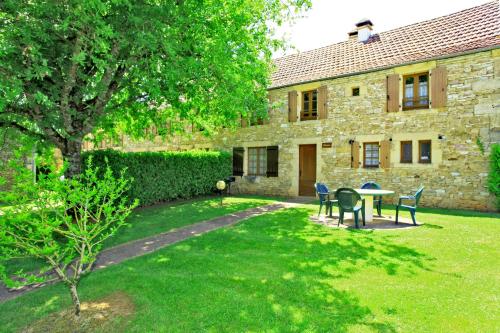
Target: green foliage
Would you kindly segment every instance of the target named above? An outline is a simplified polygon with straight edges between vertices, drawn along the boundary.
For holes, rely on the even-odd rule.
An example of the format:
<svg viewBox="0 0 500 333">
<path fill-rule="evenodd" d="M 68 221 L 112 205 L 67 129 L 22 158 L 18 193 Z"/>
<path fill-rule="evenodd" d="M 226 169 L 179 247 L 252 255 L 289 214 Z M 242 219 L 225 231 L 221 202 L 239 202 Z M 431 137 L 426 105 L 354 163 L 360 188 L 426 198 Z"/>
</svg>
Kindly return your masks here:
<svg viewBox="0 0 500 333">
<path fill-rule="evenodd" d="M 116 233 L 117 229 L 125 224 L 126 219 L 138 202 L 130 204 L 122 194 L 128 190 L 130 181 L 125 179 L 122 171 L 119 177 L 114 177 L 110 168 L 105 168 L 101 173 L 98 167 L 93 167 L 89 158 L 86 171 L 79 176 L 71 179 L 61 180 L 60 174 L 54 171 L 46 176 L 42 176 L 35 185 L 31 173 L 20 165 L 16 173 L 16 181 L 11 191 L 3 195 L 11 206 L 0 215 L 0 278 L 9 286 L 17 286 L 43 281 L 56 276 L 64 282 L 71 290 L 77 313 L 79 312 L 79 303 L 76 288 L 82 274 L 89 273 L 97 255 L 100 251 L 104 241 Z M 38 258 L 46 264 L 37 272 L 29 272 L 17 271 L 15 280 L 7 274 L 5 263 L 15 258 Z M 42 276 L 41 274 L 49 271 L 54 274 Z"/>
<path fill-rule="evenodd" d="M 476 143 L 482 155 L 486 154 L 485 153 L 485 147 L 483 141 L 482 141 L 480 136 L 477 136 L 476 139 Z"/>
<path fill-rule="evenodd" d="M 179 198 L 189 198 L 215 192 L 215 182 L 231 175 L 232 166 L 231 154 L 223 152 L 189 151 L 185 152 L 153 152 L 125 153 L 113 150 L 103 150 L 84 153 L 83 158 L 85 160 L 92 156 L 94 163 L 99 166 L 105 164 L 107 160 L 111 169 L 116 173 L 127 167 L 127 175 L 134 179 L 127 194 L 130 199 L 139 199 L 142 205 L 150 205 L 159 202 L 173 200 Z"/>
<path fill-rule="evenodd" d="M 14 172 L 18 165 L 32 163 L 33 158 L 35 155 L 36 164 L 37 168 L 44 167 L 49 168 L 55 166 L 54 151 L 52 147 L 45 145 L 31 137 L 18 132 L 9 128 L 0 128 L 0 191 L 8 189 L 13 180 L 12 177 Z"/>
<path fill-rule="evenodd" d="M 497 208 L 500 212 L 500 144 L 496 143 L 491 146 L 490 164 L 490 169 L 488 181 L 488 187 L 491 193 L 495 195 Z"/>
<path fill-rule="evenodd" d="M 90 132 L 114 134 L 119 130 L 141 138 L 146 128 L 155 125 L 161 135 L 182 131 L 193 124 L 209 133 L 223 126 L 236 127 L 242 114 L 246 116 L 255 112 L 264 115 L 266 108 L 266 92 L 272 67 L 272 50 L 284 44 L 273 36 L 272 26 L 279 26 L 310 6 L 310 0 L 260 0 L 246 1 L 236 0 L 214 1 L 187 0 L 183 1 L 106 0 L 34 1 L 22 0 L 2 0 L 0 6 L 0 127 L 11 127 L 49 141 L 61 149 L 64 156 L 73 164 L 79 162 L 81 139 Z"/>
</svg>

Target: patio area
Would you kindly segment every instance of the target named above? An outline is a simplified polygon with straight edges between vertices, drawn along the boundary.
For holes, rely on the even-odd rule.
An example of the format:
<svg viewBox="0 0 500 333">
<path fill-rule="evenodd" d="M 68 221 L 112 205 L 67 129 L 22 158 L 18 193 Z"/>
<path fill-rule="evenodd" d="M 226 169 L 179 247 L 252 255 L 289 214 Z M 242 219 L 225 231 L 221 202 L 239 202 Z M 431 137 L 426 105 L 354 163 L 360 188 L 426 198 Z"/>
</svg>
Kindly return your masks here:
<svg viewBox="0 0 500 333">
<path fill-rule="evenodd" d="M 389 230 L 396 229 L 410 229 L 415 228 L 422 225 L 417 221 L 417 225 L 415 226 L 410 218 L 403 217 L 399 218 L 398 224 L 395 224 L 395 215 L 385 214 L 387 215 L 377 216 L 378 215 L 373 216 L 373 220 L 370 222 L 366 222 L 364 226 L 361 221 L 359 228 L 360 229 L 376 230 L 379 229 Z M 339 216 L 338 212 L 334 212 L 331 217 L 323 215 L 319 216 L 316 214 L 310 216 L 310 220 L 315 223 L 328 227 L 335 228 L 356 228 L 355 223 L 353 218 L 345 218 L 343 224 L 338 224 Z"/>
</svg>

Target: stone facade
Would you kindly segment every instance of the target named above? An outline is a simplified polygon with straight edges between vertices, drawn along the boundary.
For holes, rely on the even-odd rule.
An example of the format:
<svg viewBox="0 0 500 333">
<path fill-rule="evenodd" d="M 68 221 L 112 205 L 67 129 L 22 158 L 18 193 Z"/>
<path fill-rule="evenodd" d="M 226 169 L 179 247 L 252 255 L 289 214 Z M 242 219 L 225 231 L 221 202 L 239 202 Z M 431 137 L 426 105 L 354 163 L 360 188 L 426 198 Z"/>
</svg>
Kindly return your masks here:
<svg viewBox="0 0 500 333">
<path fill-rule="evenodd" d="M 330 188 L 347 187 L 358 188 L 364 181 L 375 181 L 384 188 L 396 191 L 395 196 L 384 198 L 385 202 L 396 202 L 398 195 L 411 193 L 421 185 L 425 186 L 421 204 L 425 206 L 482 210 L 494 210 L 493 198 L 487 191 L 487 177 L 489 170 L 489 145 L 500 140 L 500 49 L 486 51 L 333 79 L 270 90 L 272 106 L 269 124 L 242 128 L 237 131 L 224 130 L 218 135 L 209 139 L 195 132 L 193 139 L 174 138 L 169 144 L 161 140 L 133 142 L 125 138 L 120 149 L 128 151 L 155 151 L 171 149 L 218 149 L 231 151 L 233 147 L 257 147 L 279 145 L 279 177 L 238 177 L 236 187 L 242 193 L 297 196 L 299 188 L 299 144 L 317 144 L 317 181 L 325 182 Z M 430 71 L 437 67 L 445 67 L 447 72 L 447 100 L 446 107 L 394 112 L 387 112 L 386 103 L 387 96 L 386 77 L 391 74 L 403 75 Z M 324 85 L 328 88 L 327 119 L 302 121 L 288 122 L 288 92 L 294 90 L 300 92 L 318 88 Z M 363 156 L 362 143 L 390 140 L 390 163 L 388 168 L 351 168 L 351 150 L 350 139 L 360 143 L 359 157 Z M 431 140 L 432 160 L 430 164 L 418 163 L 418 140 Z M 413 164 L 400 164 L 400 141 L 413 141 Z M 248 153 L 245 149 L 244 169 L 245 175 L 248 167 Z M 360 96 L 352 96 L 352 87 L 360 87 Z M 331 143 L 331 147 L 322 147 L 322 143 Z M 298 109 L 299 114 L 301 102 L 299 94 Z M 399 96 L 401 105 L 402 83 Z"/>
</svg>

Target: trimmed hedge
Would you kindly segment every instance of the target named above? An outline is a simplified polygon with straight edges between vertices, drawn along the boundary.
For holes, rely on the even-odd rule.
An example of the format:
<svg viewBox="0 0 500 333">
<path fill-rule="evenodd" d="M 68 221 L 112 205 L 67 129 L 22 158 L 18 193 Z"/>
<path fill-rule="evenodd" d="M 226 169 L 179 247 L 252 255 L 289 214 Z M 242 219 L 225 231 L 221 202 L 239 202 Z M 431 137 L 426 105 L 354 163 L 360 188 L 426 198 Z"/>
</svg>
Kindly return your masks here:
<svg viewBox="0 0 500 333">
<path fill-rule="evenodd" d="M 196 196 L 209 194 L 216 191 L 215 185 L 217 181 L 230 176 L 232 171 L 232 158 L 229 153 L 221 152 L 190 151 L 184 152 L 142 152 L 126 153 L 113 150 L 100 150 L 83 153 L 82 158 L 84 166 L 89 156 L 93 155 L 93 166 L 99 166 L 101 170 L 105 169 L 107 159 L 109 165 L 116 175 L 123 169 L 127 168 L 126 175 L 134 179 L 128 194 L 130 199 L 139 199 L 141 206 L 151 205 L 159 202 L 168 201 L 180 198 L 191 198 Z"/>
<path fill-rule="evenodd" d="M 496 207 L 500 212 L 500 144 L 496 143 L 491 146 L 490 163 L 490 171 L 488 181 L 488 187 L 491 193 L 495 195 L 496 199 Z"/>
</svg>

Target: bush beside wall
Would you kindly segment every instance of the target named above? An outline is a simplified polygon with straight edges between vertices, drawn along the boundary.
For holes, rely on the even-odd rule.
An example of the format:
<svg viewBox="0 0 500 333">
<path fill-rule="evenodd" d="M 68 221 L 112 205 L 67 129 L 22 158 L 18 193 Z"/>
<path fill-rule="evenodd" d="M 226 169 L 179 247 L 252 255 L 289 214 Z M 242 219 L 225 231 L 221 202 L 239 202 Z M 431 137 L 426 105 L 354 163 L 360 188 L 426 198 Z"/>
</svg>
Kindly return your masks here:
<svg viewBox="0 0 500 333">
<path fill-rule="evenodd" d="M 180 198 L 191 198 L 196 196 L 214 193 L 216 181 L 230 176 L 232 171 L 232 158 L 229 153 L 221 152 L 190 151 L 184 152 L 142 152 L 126 153 L 113 150 L 100 150 L 83 153 L 83 160 L 84 165 L 91 154 L 93 158 L 93 164 L 103 170 L 106 165 L 105 159 L 107 158 L 109 165 L 115 173 L 119 173 L 123 168 L 127 168 L 126 175 L 134 179 L 128 195 L 131 199 L 139 199 L 142 207 L 160 202 L 174 200 Z"/>
<path fill-rule="evenodd" d="M 498 210 L 500 211 L 500 144 L 496 143 L 491 146 L 490 162 L 490 169 L 488 182 L 488 186 L 491 193 L 495 195 L 496 199 L 496 205 Z"/>
</svg>

